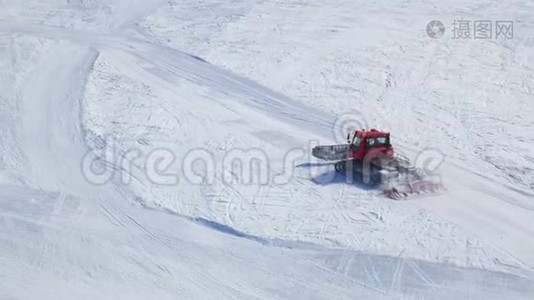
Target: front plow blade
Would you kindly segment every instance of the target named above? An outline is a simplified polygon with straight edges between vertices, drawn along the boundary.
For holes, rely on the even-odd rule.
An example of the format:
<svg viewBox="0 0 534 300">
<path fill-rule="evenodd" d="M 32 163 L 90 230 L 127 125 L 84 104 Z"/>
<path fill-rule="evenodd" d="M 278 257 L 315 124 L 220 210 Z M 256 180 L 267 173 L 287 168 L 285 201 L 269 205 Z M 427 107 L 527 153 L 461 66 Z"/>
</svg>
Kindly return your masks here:
<svg viewBox="0 0 534 300">
<path fill-rule="evenodd" d="M 441 182 L 437 182 L 430 180 L 423 179 L 410 182 L 400 183 L 394 184 L 384 185 L 384 194 L 388 197 L 395 200 L 401 200 L 411 198 L 415 196 L 429 195 L 438 193 L 444 190 L 444 188 Z"/>
</svg>

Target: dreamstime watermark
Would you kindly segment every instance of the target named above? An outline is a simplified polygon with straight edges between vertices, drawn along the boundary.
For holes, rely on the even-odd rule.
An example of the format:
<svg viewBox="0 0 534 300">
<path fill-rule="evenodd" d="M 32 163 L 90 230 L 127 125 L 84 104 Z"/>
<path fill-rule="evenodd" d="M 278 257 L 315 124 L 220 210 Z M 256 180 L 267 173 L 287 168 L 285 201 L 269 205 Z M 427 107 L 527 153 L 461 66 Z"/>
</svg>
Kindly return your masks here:
<svg viewBox="0 0 534 300">
<path fill-rule="evenodd" d="M 452 39 L 460 40 L 479 39 L 514 39 L 514 22 L 510 20 L 491 20 L 485 19 L 473 20 L 460 19 L 452 21 L 451 25 Z M 434 39 L 438 39 L 444 36 L 446 31 L 445 24 L 440 20 L 432 20 L 427 23 L 426 32 L 429 37 Z"/>
<path fill-rule="evenodd" d="M 283 155 L 270 153 L 261 147 L 235 148 L 223 151 L 199 147 L 180 152 L 173 150 L 176 145 L 172 147 L 160 147 L 148 150 L 144 147 L 134 147 L 127 149 L 112 139 L 108 139 L 101 143 L 101 147 L 90 151 L 84 156 L 81 165 L 83 175 L 88 182 L 95 185 L 102 185 L 112 181 L 127 185 L 134 181 L 147 182 L 155 185 L 168 186 L 175 186 L 185 183 L 189 185 L 212 185 L 218 183 L 226 185 L 286 185 L 297 177 L 301 178 L 304 171 L 311 180 L 323 184 L 340 179 L 334 168 L 334 163 L 318 159 L 312 156 L 312 149 L 321 143 L 314 139 L 302 147 L 287 149 Z M 364 116 L 355 110 L 349 114 L 340 115 L 332 125 L 333 144 L 349 147 L 347 143 L 351 141 L 354 130 L 369 129 L 368 122 Z M 427 174 L 436 174 L 445 157 L 438 149 L 428 148 L 418 152 L 413 161 L 415 167 Z M 364 159 L 361 167 L 368 171 L 373 167 L 370 160 Z M 345 181 L 349 183 L 354 181 L 352 172 L 346 172 Z"/>
<path fill-rule="evenodd" d="M 88 182 L 95 185 L 102 185 L 114 180 L 126 185 L 130 184 L 135 180 L 145 180 L 156 185 L 169 186 L 178 185 L 183 182 L 192 185 L 210 185 L 220 182 L 226 185 L 264 185 L 275 184 L 280 185 L 287 184 L 293 178 L 297 161 L 305 159 L 306 148 L 297 148 L 289 149 L 281 159 L 268 154 L 264 149 L 258 147 L 248 148 L 234 148 L 222 153 L 205 148 L 193 148 L 184 153 L 177 153 L 170 147 L 162 147 L 147 151 L 140 148 L 133 148 L 123 151 L 112 139 L 108 139 L 103 148 L 89 151 L 83 158 L 81 165 L 83 175 Z M 271 163 L 276 160 L 276 164 Z M 276 170 L 273 165 L 277 166 Z"/>
</svg>

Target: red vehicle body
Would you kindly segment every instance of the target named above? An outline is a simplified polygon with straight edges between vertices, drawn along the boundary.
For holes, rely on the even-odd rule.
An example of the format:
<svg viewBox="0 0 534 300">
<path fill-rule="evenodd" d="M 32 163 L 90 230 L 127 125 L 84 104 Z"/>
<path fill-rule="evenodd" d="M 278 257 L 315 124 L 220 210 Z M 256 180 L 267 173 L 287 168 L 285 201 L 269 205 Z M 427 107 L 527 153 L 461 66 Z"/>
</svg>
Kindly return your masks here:
<svg viewBox="0 0 534 300">
<path fill-rule="evenodd" d="M 348 153 L 348 159 L 352 159 L 360 161 L 370 161 L 376 158 L 392 158 L 394 155 L 394 151 L 392 146 L 390 143 L 390 132 L 382 132 L 375 129 L 372 129 L 368 131 L 362 130 L 358 130 L 354 132 L 352 139 L 348 135 L 348 141 L 350 144 L 350 150 Z"/>
<path fill-rule="evenodd" d="M 408 159 L 400 155 L 395 154 L 393 147 L 390 142 L 390 133 L 372 129 L 367 131 L 362 129 L 347 134 L 347 144 L 327 145 L 321 145 L 317 146 L 312 149 L 312 155 L 317 158 L 334 162 L 335 170 L 346 175 L 348 181 L 356 180 L 372 186 L 382 185 L 384 191 L 389 197 L 398 199 L 415 192 L 419 193 L 426 190 L 434 191 L 441 187 L 441 183 L 426 179 L 424 174 L 417 168 L 411 165 Z"/>
</svg>

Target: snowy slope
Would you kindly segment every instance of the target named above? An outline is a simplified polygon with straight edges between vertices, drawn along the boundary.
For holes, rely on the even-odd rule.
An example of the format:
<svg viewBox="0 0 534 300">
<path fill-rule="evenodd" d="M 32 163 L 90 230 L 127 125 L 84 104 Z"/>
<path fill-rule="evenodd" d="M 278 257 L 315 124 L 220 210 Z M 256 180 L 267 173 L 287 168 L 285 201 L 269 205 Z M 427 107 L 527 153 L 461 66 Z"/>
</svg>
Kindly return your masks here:
<svg viewBox="0 0 534 300">
<path fill-rule="evenodd" d="M 193 53 L 223 67 L 334 114 L 357 110 L 364 113 L 367 124 L 389 129 L 406 144 L 422 148 L 432 146 L 474 169 L 530 190 L 534 189 L 532 133 L 528 128 L 532 125 L 533 61 L 533 4 L 529 1 L 473 1 L 423 2 L 399 0 L 391 1 L 328 1 L 309 3 L 302 1 L 269 2 L 255 1 L 223 6 L 217 1 L 172 1 L 144 19 L 141 25 L 145 31 L 170 46 Z M 514 39 L 465 40 L 453 39 L 452 22 L 459 19 L 470 20 L 514 20 Z M 447 31 L 442 39 L 431 39 L 426 35 L 425 26 L 432 18 L 444 21 Z M 206 17 L 199 20 L 194 11 L 202 11 Z M 432 134 L 427 133 L 427 128 L 433 128 Z"/>
<path fill-rule="evenodd" d="M 392 7 L 391 2 L 325 2 L 310 4 L 299 1 L 280 3 L 259 2 L 222 5 L 218 1 L 170 2 L 140 22 L 144 32 L 173 47 L 194 53 L 213 63 L 251 78 L 302 101 L 335 115 L 353 113 L 359 124 L 391 130 L 402 150 L 417 152 L 430 148 L 442 152 L 446 157 L 448 174 L 443 179 L 450 188 L 450 194 L 428 205 L 419 203 L 445 219 L 453 219 L 471 233 L 486 238 L 506 252 L 512 243 L 521 254 L 520 260 L 531 260 L 532 246 L 521 242 L 532 238 L 532 222 L 528 221 L 532 204 L 532 148 L 534 137 L 529 129 L 532 110 L 532 42 L 529 36 L 533 28 L 530 3 L 519 1 L 496 8 L 488 4 L 430 3 L 421 5 L 404 0 Z M 448 26 L 455 18 L 474 19 L 516 20 L 514 40 L 468 41 L 451 39 L 451 32 L 441 40 L 429 39 L 423 30 L 430 19 L 440 17 Z M 343 238 L 341 243 L 361 249 L 362 245 Z M 466 241 L 453 243 L 462 256 L 470 250 L 458 248 L 457 244 L 470 245 Z M 200 20 L 192 16 L 194 11 L 202 11 L 206 17 Z M 412 232 L 395 224 L 387 230 Z M 325 143 L 334 140 L 330 131 L 328 136 L 319 138 Z M 431 247 L 423 242 L 424 247 L 415 246 L 416 251 L 426 251 Z M 521 235 L 514 224 L 526 229 L 527 235 Z M 450 260 L 450 251 L 434 251 L 442 254 Z M 352 213 L 358 212 L 352 203 L 347 208 Z M 438 221 L 433 217 L 430 225 L 421 227 L 427 229 Z M 413 216 L 407 220 L 420 224 Z M 335 229 L 331 234 L 348 231 Z M 344 218 L 333 216 L 337 223 Z M 314 135 L 306 134 L 307 139 L 314 139 Z M 483 207 L 487 214 L 477 213 Z M 506 103 L 506 109 L 502 109 L 500 103 Z M 516 223 L 510 220 L 518 218 L 522 220 Z M 440 240 L 439 246 L 448 244 Z M 356 197 L 361 204 L 361 194 Z M 510 236 L 504 232 L 516 232 Z M 460 182 L 451 182 L 460 177 Z"/>
<path fill-rule="evenodd" d="M 534 179 L 532 117 L 533 54 L 532 33 L 534 29 L 531 3 L 527 1 L 508 1 L 495 5 L 491 2 L 427 2 L 423 4 L 409 1 L 376 1 L 372 3 L 365 1 L 328 1 L 309 3 L 300 1 L 239 3 L 234 5 L 222 5 L 216 1 L 176 2 L 163 6 L 140 23 L 144 31 L 169 46 L 193 52 L 211 62 L 250 78 L 307 104 L 311 104 L 333 115 L 353 114 L 358 124 L 391 130 L 401 150 L 415 154 L 428 149 L 436 149 L 447 157 L 442 177 L 449 189 L 448 195 L 413 204 L 424 208 L 423 215 L 432 211 L 431 223 L 437 223 L 436 217 L 448 220 L 505 251 L 519 254 L 518 260 L 532 267 L 533 244 L 523 242 L 532 239 L 533 225 L 530 221 L 534 195 L 532 184 Z M 510 40 L 456 40 L 452 38 L 451 23 L 460 18 L 467 20 L 515 20 L 515 38 Z M 429 39 L 424 30 L 427 22 L 435 18 L 443 20 L 447 27 L 447 34 L 440 40 Z M 193 11 L 203 11 L 210 16 L 199 21 L 191 16 Z M 445 260 L 454 259 L 450 252 L 436 251 L 432 256 L 443 254 Z M 454 246 L 462 256 L 470 251 L 458 248 L 456 240 Z M 343 241 L 357 248 L 363 248 L 357 242 Z M 333 140 L 331 135 L 321 140 L 324 144 Z M 412 227 L 404 225 L 397 232 Z M 425 251 L 430 247 L 423 241 Z"/>
<path fill-rule="evenodd" d="M 418 44 L 434 50 L 447 44 L 432 44 L 418 33 L 416 46 L 387 46 L 406 43 L 420 27 L 401 30 L 395 43 L 386 34 L 392 25 L 380 20 L 387 16 L 399 22 L 405 19 L 379 2 L 363 8 L 353 1 L 326 8 L 326 3 L 201 2 L 119 1 L 107 5 L 104 1 L 40 2 L 0 1 L 0 88 L 0 139 L 0 239 L 0 298 L 42 299 L 261 298 L 343 299 L 414 298 L 529 298 L 534 292 L 532 283 L 534 223 L 532 219 L 531 160 L 532 135 L 527 132 L 519 142 L 509 135 L 508 150 L 487 154 L 507 167 L 492 169 L 477 154 L 459 151 L 470 147 L 487 148 L 490 119 L 502 120 L 503 131 L 520 135 L 528 120 L 533 43 L 525 37 L 511 45 L 494 44 L 490 47 L 511 47 L 520 63 L 505 64 L 510 80 L 500 85 L 513 103 L 511 110 L 484 111 L 477 120 L 467 108 L 487 99 L 487 94 L 461 102 L 469 90 L 463 79 L 432 77 L 429 72 L 451 73 L 429 61 L 434 55 L 415 57 Z M 314 168 L 308 157 L 310 143 L 334 141 L 336 115 L 366 115 L 365 124 L 402 130 L 401 149 L 413 155 L 429 145 L 449 154 L 442 172 L 449 191 L 421 201 L 391 202 L 375 191 L 356 185 L 348 185 L 326 168 Z M 265 181 L 247 182 L 247 175 L 221 165 L 229 155 L 241 156 L 251 150 L 257 155 L 264 155 L 268 170 Z M 397 63 L 391 72 L 396 82 L 393 90 L 381 87 L 382 68 L 389 60 L 374 56 L 379 47 Z M 85 163 L 106 150 L 104 175 L 113 175 L 101 185 Z M 327 20 L 341 36 L 327 47 L 315 38 L 324 25 L 310 20 Z M 496 72 L 489 61 L 467 67 L 465 76 L 481 87 L 486 81 L 477 78 L 478 72 Z M 204 182 L 195 182 L 199 167 L 183 159 L 200 157 L 215 164 Z M 153 171 L 155 150 L 172 163 L 166 168 Z M 453 67 L 463 57 L 450 49 L 443 54 Z M 347 37 L 358 32 L 368 37 L 367 43 L 349 41 Z M 418 19 L 422 25 L 433 10 L 422 6 Z M 523 30 L 532 29 L 532 16 L 521 15 Z M 461 127 L 463 136 L 451 135 L 459 129 L 458 118 L 470 123 Z M 344 59 L 333 55 L 341 48 L 351 54 Z M 520 154 L 509 162 L 500 158 L 511 152 Z M 469 116 L 450 114 L 450 109 L 466 110 Z M 407 124 L 414 116 L 420 108 L 418 124 Z M 514 180 L 501 179 L 502 173 L 516 175 Z M 464 52 L 476 45 L 456 44 Z M 457 100 L 435 104 L 435 98 Z M 350 10 L 366 17 L 345 16 Z M 418 135 L 418 144 L 409 143 L 412 135 Z M 320 68 L 335 70 L 338 75 L 322 72 Z M 427 130 L 441 126 L 435 136 Z M 523 89 L 516 89 L 518 79 L 523 81 Z M 511 123 L 509 114 L 520 116 Z M 263 173 L 255 166 L 249 172 Z M 493 59 L 489 50 L 484 59 Z"/>
</svg>

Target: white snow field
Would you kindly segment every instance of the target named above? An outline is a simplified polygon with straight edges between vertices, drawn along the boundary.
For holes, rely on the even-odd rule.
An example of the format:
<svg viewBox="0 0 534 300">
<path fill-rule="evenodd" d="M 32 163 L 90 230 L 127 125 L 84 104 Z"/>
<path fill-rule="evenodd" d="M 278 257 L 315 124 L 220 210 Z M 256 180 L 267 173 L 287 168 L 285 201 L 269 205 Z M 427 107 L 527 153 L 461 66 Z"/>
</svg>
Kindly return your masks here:
<svg viewBox="0 0 534 300">
<path fill-rule="evenodd" d="M 236 1 L 60 0 L 35 1 L 0 0 L 0 299 L 534 299 L 534 3 L 530 1 L 332 1 Z M 429 157 L 437 161 L 444 191 L 399 202 L 387 198 L 379 191 L 346 181 L 329 167 L 309 158 L 311 145 L 342 142 L 347 125 L 390 130 L 394 146 L 417 162 Z M 514 20 L 513 39 L 453 39 L 450 23 L 459 20 Z M 431 19 L 443 20 L 447 29 L 443 37 L 435 40 L 426 35 L 425 26 Z M 246 165 L 242 170 L 230 167 L 234 158 Z"/>
</svg>

